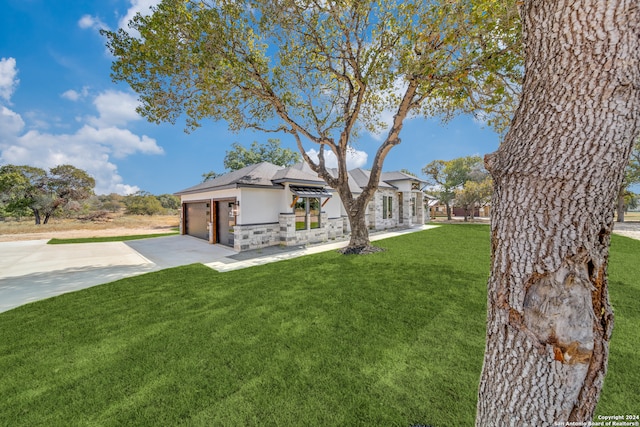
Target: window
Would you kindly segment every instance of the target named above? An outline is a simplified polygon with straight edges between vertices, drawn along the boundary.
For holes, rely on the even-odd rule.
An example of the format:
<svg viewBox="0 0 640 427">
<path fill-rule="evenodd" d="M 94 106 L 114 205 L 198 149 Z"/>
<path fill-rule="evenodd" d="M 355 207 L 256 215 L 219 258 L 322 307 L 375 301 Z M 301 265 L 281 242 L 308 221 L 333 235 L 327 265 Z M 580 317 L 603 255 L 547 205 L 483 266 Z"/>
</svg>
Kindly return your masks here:
<svg viewBox="0 0 640 427">
<path fill-rule="evenodd" d="M 392 212 L 393 214 L 393 197 L 389 196 L 383 196 L 383 219 L 389 219 L 393 217 Z"/>
<path fill-rule="evenodd" d="M 411 209 L 412 215 L 414 218 L 417 214 L 416 209 L 416 198 L 415 196 L 411 198 Z"/>
<path fill-rule="evenodd" d="M 294 204 L 294 209 L 296 225 L 296 230 L 302 230 L 320 228 L 320 209 L 321 207 L 320 198 L 308 197 L 303 197 L 293 196 Z"/>
</svg>

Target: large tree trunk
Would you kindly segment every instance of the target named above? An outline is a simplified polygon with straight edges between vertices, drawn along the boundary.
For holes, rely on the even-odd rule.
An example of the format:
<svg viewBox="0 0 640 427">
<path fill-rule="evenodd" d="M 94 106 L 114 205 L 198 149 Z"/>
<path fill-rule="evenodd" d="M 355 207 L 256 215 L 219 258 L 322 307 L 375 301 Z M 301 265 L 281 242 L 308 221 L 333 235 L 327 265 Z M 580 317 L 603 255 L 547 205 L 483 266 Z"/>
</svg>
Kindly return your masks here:
<svg viewBox="0 0 640 427">
<path fill-rule="evenodd" d="M 351 228 L 349 245 L 340 252 L 347 254 L 362 254 L 379 251 L 375 247 L 371 246 L 368 229 L 366 221 L 366 211 L 368 204 L 373 200 L 375 192 L 374 188 L 365 189 L 357 198 L 353 199 L 348 183 L 338 187 L 339 192 L 347 213 L 348 220 Z"/>
<path fill-rule="evenodd" d="M 606 372 L 613 315 L 608 296 L 607 265 L 614 206 L 632 144 L 639 131 L 640 100 L 639 21 L 637 0 L 564 0 L 524 1 L 521 11 L 526 53 L 522 98 L 510 131 L 498 151 L 484 159 L 495 183 L 492 205 L 492 265 L 488 288 L 487 342 L 480 385 L 476 426 L 550 426 L 571 421 L 587 421 L 592 418 Z"/>
<path fill-rule="evenodd" d="M 366 214 L 359 214 L 356 212 L 351 212 L 348 216 L 351 228 L 351 232 L 350 236 L 349 247 L 354 248 L 364 248 L 370 246 L 369 234 L 366 222 Z"/>
</svg>

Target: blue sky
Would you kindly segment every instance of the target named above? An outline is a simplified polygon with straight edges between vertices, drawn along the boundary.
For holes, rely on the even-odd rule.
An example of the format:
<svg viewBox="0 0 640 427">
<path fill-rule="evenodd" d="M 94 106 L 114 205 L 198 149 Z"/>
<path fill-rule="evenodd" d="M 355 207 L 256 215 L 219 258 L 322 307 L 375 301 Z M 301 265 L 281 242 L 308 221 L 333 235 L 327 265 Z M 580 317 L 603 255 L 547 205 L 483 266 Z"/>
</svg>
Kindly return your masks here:
<svg viewBox="0 0 640 427">
<path fill-rule="evenodd" d="M 116 29 L 124 26 L 135 12 L 146 12 L 159 0 L 85 0 L 63 1 L 41 0 L 0 0 L 0 164 L 25 164 L 46 168 L 67 163 L 86 170 L 96 179 L 96 193 L 103 194 L 113 192 L 124 194 L 140 190 L 155 194 L 172 193 L 201 182 L 202 174 L 212 170 L 222 173 L 224 153 L 235 141 L 247 146 L 254 141 L 263 142 L 276 136 L 251 131 L 230 133 L 225 122 L 208 122 L 191 134 L 185 134 L 183 123 L 157 125 L 149 123 L 135 113 L 136 96 L 125 83 L 112 83 L 110 76 L 111 57 L 99 32 L 100 28 Z M 408 120 L 402 133 L 402 143 L 391 151 L 385 162 L 385 171 L 407 169 L 418 174 L 425 165 L 436 158 L 445 160 L 468 155 L 484 155 L 497 149 L 500 136 L 471 117 L 461 116 L 446 124 L 420 118 Z M 368 168 L 379 143 L 372 135 L 364 135 L 355 145 L 358 155 L 353 158 L 353 166 Z M 282 134 L 283 145 L 295 149 L 293 142 Z"/>
</svg>

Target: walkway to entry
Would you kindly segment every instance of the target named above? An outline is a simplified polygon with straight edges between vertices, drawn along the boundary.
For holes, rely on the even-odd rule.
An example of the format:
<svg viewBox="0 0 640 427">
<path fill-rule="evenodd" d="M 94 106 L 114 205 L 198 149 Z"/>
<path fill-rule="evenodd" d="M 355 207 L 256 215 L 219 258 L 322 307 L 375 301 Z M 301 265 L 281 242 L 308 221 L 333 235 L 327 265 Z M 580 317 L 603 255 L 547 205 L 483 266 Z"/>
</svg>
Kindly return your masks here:
<svg viewBox="0 0 640 427">
<path fill-rule="evenodd" d="M 140 274 L 178 266 L 199 263 L 221 272 L 235 270 L 340 248 L 346 246 L 346 241 L 302 247 L 272 247 L 240 253 L 222 245 L 210 245 L 206 241 L 190 236 L 173 235 L 164 237 L 120 242 L 48 245 L 46 240 L 0 242 L 0 312 L 5 311 L 35 301 Z M 434 226 L 424 226 L 370 235 L 372 241 L 423 230 Z"/>
</svg>

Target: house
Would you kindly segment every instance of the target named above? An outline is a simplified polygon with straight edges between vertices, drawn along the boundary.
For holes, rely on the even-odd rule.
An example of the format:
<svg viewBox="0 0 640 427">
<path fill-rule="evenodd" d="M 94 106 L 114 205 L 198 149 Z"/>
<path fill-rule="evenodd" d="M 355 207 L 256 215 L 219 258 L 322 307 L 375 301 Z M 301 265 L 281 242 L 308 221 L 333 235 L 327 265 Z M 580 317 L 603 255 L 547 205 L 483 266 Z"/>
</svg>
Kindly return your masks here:
<svg viewBox="0 0 640 427">
<path fill-rule="evenodd" d="M 326 241 L 348 235 L 350 230 L 345 210 L 337 193 L 304 163 L 283 167 L 266 162 L 262 162 L 221 176 L 175 193 L 181 200 L 181 234 L 186 234 L 231 247 L 238 251 L 281 245 L 289 246 Z M 383 229 L 424 224 L 424 212 L 422 182 L 416 177 L 400 172 L 383 173 L 377 192 L 367 208 L 366 221 L 370 229 Z M 360 193 L 368 181 L 371 172 L 361 169 L 349 170 L 349 183 L 354 194 Z"/>
</svg>

